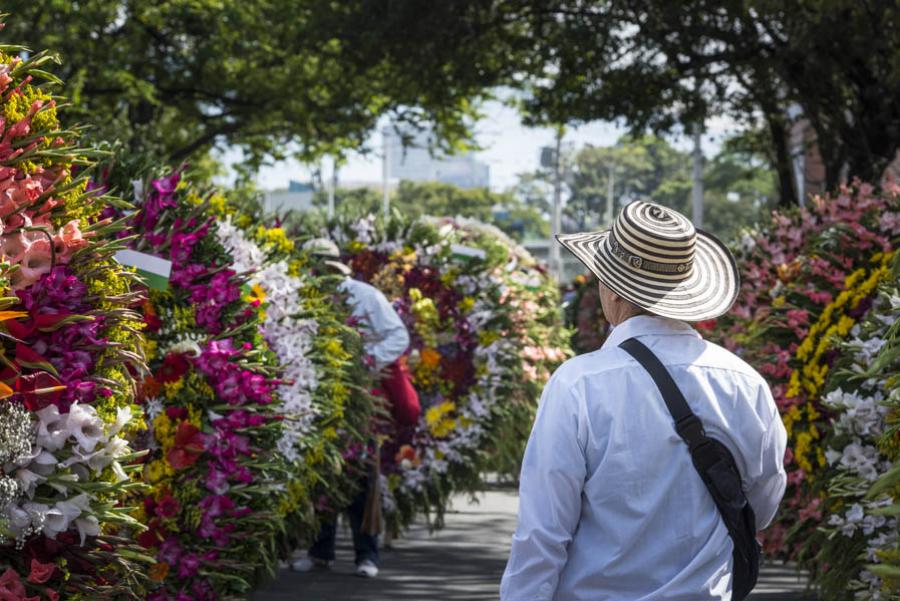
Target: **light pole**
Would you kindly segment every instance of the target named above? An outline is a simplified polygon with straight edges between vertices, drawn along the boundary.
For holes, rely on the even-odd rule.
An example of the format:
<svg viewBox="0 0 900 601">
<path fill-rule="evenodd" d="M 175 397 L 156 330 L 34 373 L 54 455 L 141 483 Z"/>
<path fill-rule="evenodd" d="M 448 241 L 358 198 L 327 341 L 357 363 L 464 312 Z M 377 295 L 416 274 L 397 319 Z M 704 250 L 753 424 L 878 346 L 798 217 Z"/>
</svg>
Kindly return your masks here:
<svg viewBox="0 0 900 601">
<path fill-rule="evenodd" d="M 551 272 L 555 275 L 558 280 L 562 280 L 563 276 L 562 262 L 559 244 L 556 240 L 556 236 L 561 233 L 561 160 L 560 156 L 563 133 L 562 127 L 557 127 L 555 148 L 553 158 L 554 180 L 552 218 L 552 237 L 550 245 L 550 262 Z"/>
<path fill-rule="evenodd" d="M 704 195 L 702 170 L 703 168 L 703 157 L 701 147 L 701 124 L 696 122 L 693 126 L 693 174 L 692 195 L 692 220 L 695 227 L 702 228 L 703 224 L 703 199 Z"/>
<path fill-rule="evenodd" d="M 336 189 L 338 182 L 338 158 L 336 155 L 333 159 L 333 165 L 331 181 L 328 191 L 328 196 L 327 215 L 329 220 L 334 218 L 335 212 L 335 199 Z"/>
<path fill-rule="evenodd" d="M 607 203 L 605 215 L 605 226 L 611 228 L 614 220 L 614 210 L 615 200 L 614 196 L 615 186 L 615 174 L 616 168 L 614 163 L 610 163 L 608 170 Z"/>
<path fill-rule="evenodd" d="M 384 218 L 388 219 L 390 208 L 390 202 L 388 185 L 389 173 L 390 149 L 390 140 L 389 131 L 386 127 L 383 131 L 383 154 L 382 177 L 382 210 Z"/>
</svg>

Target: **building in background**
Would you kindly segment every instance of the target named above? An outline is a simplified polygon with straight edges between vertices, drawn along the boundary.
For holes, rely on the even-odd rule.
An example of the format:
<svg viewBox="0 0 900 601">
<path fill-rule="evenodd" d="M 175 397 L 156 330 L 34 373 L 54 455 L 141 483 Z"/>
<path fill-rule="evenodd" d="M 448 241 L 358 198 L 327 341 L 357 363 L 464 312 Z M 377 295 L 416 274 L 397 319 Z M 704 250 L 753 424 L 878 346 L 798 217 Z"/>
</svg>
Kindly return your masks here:
<svg viewBox="0 0 900 601">
<path fill-rule="evenodd" d="M 435 181 L 454 185 L 464 188 L 490 187 L 490 169 L 488 165 L 477 160 L 472 153 L 458 156 L 434 156 L 429 149 L 429 132 L 421 132 L 412 136 L 409 145 L 404 146 L 403 139 L 393 127 L 383 129 L 385 150 L 387 157 L 388 178 L 418 182 Z"/>
<path fill-rule="evenodd" d="M 282 213 L 288 211 L 296 211 L 300 212 L 310 210 L 313 206 L 314 189 L 312 184 L 290 180 L 288 190 L 278 190 L 265 192 L 263 198 L 263 209 L 268 213 Z"/>
</svg>

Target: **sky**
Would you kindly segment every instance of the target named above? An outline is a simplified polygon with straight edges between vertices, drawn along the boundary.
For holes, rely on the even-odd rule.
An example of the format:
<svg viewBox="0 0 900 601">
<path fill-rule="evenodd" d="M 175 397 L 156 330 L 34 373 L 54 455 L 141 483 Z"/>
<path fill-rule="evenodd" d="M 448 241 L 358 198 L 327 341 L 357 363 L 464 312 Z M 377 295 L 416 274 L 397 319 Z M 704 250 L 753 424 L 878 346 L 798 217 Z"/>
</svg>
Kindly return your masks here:
<svg viewBox="0 0 900 601">
<path fill-rule="evenodd" d="M 492 101 L 483 105 L 484 118 L 476 127 L 476 143 L 484 149 L 475 153 L 478 159 L 490 165 L 491 188 L 500 192 L 516 183 L 517 174 L 533 171 L 539 167 L 540 147 L 554 145 L 554 131 L 549 128 L 531 128 L 523 126 L 516 110 L 502 103 Z M 381 128 L 388 123 L 383 121 L 367 143 L 375 151 L 365 156 L 359 154 L 351 155 L 339 172 L 339 181 L 367 182 L 380 182 L 382 171 L 379 149 L 381 145 Z M 626 130 L 620 125 L 607 122 L 595 122 L 576 128 L 568 128 L 563 143 L 572 145 L 576 148 L 589 144 L 596 146 L 612 145 Z M 309 181 L 310 171 L 308 167 L 293 160 L 287 160 L 262 168 L 257 177 L 257 183 L 262 190 L 286 189 L 290 180 Z M 702 149 L 707 157 L 717 152 L 724 137 L 735 130 L 734 124 L 726 119 L 716 118 L 707 122 L 707 133 L 703 136 Z M 229 165 L 241 160 L 240 150 L 229 149 L 221 157 Z M 685 136 L 673 136 L 669 140 L 679 148 L 688 149 L 693 145 Z M 331 177 L 331 161 L 324 160 L 324 176 Z"/>
</svg>

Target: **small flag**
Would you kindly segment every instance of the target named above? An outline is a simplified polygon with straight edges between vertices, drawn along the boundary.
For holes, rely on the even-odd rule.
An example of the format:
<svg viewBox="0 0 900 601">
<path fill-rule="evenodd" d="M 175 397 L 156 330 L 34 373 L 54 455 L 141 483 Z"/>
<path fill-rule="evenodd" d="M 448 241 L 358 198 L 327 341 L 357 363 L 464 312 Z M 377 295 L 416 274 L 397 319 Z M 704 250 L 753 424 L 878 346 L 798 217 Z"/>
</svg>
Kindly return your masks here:
<svg viewBox="0 0 900 601">
<path fill-rule="evenodd" d="M 474 260 L 472 259 L 483 260 L 486 258 L 487 254 L 484 250 L 472 247 L 454 244 L 451 244 L 451 252 L 454 257 L 465 261 Z"/>
<path fill-rule="evenodd" d="M 172 262 L 157 256 L 130 250 L 120 250 L 113 257 L 122 265 L 136 268 L 138 274 L 148 287 L 160 290 L 168 289 L 172 265 Z"/>
</svg>

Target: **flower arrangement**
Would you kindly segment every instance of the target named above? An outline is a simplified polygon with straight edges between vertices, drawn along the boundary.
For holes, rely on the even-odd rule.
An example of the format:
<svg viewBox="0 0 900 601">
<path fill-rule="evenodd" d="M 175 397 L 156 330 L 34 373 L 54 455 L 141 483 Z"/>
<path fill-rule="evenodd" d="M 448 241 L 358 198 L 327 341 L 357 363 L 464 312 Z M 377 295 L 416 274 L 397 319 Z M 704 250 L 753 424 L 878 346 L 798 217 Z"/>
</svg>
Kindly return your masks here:
<svg viewBox="0 0 900 601">
<path fill-rule="evenodd" d="M 897 337 L 900 326 L 900 296 L 895 277 L 889 282 L 885 280 L 871 310 L 865 319 L 851 328 L 848 338 L 839 344 L 843 354 L 827 377 L 822 404 L 831 416 L 832 428 L 822 441 L 827 464 L 820 476 L 822 522 L 815 541 L 818 550 L 815 560 L 819 567 L 814 576 L 827 599 L 860 599 L 871 600 L 896 598 L 900 590 L 900 578 L 896 566 L 900 561 L 900 523 L 898 519 L 898 492 L 895 467 L 900 456 L 900 395 L 898 385 L 900 371 Z"/>
<path fill-rule="evenodd" d="M 591 274 L 576 276 L 571 288 L 564 293 L 564 301 L 566 324 L 573 330 L 572 339 L 572 346 L 574 351 L 580 354 L 594 351 L 600 348 L 605 340 L 610 328 L 609 324 L 604 317 L 600 298 L 597 278 Z"/>
<path fill-rule="evenodd" d="M 385 510 L 395 531 L 404 525 L 419 511 L 436 511 L 439 521 L 450 493 L 476 488 L 481 470 L 489 465 L 501 471 L 514 472 L 536 399 L 551 370 L 569 354 L 558 310 L 558 290 L 527 252 L 494 228 L 465 219 L 425 219 L 411 223 L 395 220 L 384 224 L 372 217 L 355 221 L 333 223 L 328 232 L 345 251 L 356 276 L 377 286 L 391 300 L 411 335 L 411 346 L 405 358 L 424 412 L 409 445 L 385 445 L 394 452 L 383 462 Z"/>
<path fill-rule="evenodd" d="M 291 524 L 284 546 L 285 551 L 308 543 L 318 530 L 316 521 L 323 514 L 344 507 L 356 492 L 371 454 L 366 452 L 371 418 L 375 409 L 371 395 L 371 378 L 362 361 L 362 336 L 353 323 L 350 309 L 338 289 L 341 278 L 314 273 L 308 268 L 309 258 L 278 224 L 266 228 L 263 215 L 238 210 L 234 202 L 217 202 L 217 234 L 219 242 L 232 253 L 236 270 L 248 273 L 250 286 L 264 309 L 262 334 L 282 366 L 281 383 L 277 391 L 283 402 L 281 407 L 283 431 L 276 449 L 293 465 L 290 503 L 280 511 Z"/>
<path fill-rule="evenodd" d="M 737 252 L 742 273 L 742 291 L 731 314 L 703 327 L 713 328 L 713 335 L 749 362 L 767 378 L 789 434 L 788 471 L 788 490 L 778 519 L 763 535 L 767 553 L 789 557 L 814 558 L 816 550 L 805 544 L 821 519 L 821 499 L 814 486 L 827 463 L 822 441 L 830 426 L 822 402 L 822 388 L 831 366 L 841 353 L 838 343 L 869 310 L 877 286 L 888 276 L 894 240 L 900 232 L 900 190 L 890 186 L 880 195 L 870 186 L 858 183 L 841 189 L 835 197 L 816 197 L 807 208 L 790 213 L 775 213 L 762 229 L 744 234 Z"/>
<path fill-rule="evenodd" d="M 148 430 L 140 442 L 150 453 L 144 466 L 144 479 L 150 486 L 138 517 L 148 526 L 136 539 L 156 558 L 148 574 L 157 586 L 147 597 L 152 601 L 210 600 L 246 596 L 262 570 L 273 574 L 278 557 L 275 548 L 284 523 L 278 509 L 289 493 L 285 485 L 290 479 L 292 464 L 284 454 L 274 453 L 285 432 L 284 403 L 278 393 L 285 384 L 276 359 L 261 333 L 266 308 L 235 262 L 235 257 L 222 245 L 215 219 L 209 207 L 212 198 L 188 184 L 179 170 L 137 186 L 139 211 L 130 217 L 133 249 L 171 260 L 170 286 L 163 290 L 149 290 L 149 299 L 143 308 L 151 373 L 141 385 L 141 399 Z"/>
<path fill-rule="evenodd" d="M 123 503 L 135 485 L 134 454 L 126 439 L 141 427 L 134 407 L 135 377 L 145 369 L 140 346 L 141 317 L 131 309 L 139 299 L 131 290 L 132 276 L 111 258 L 119 247 L 114 235 L 123 225 L 100 217 L 105 207 L 122 203 L 89 188 L 89 178 L 97 152 L 78 146 L 77 132 L 60 128 L 56 103 L 48 90 L 59 82 L 43 70 L 53 57 L 43 52 L 21 59 L 18 47 L 0 46 L 0 281 L 0 354 L 0 584 L 4 599 L 136 598 L 142 589 L 142 558 L 122 535 L 123 529 L 139 526 Z"/>
</svg>

